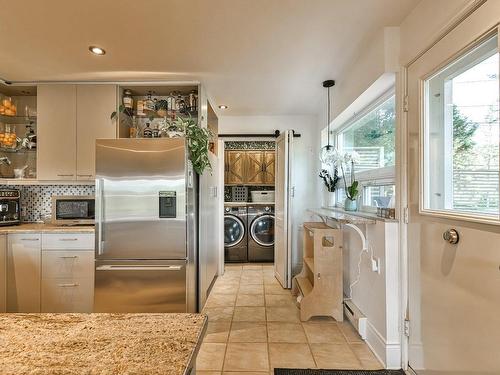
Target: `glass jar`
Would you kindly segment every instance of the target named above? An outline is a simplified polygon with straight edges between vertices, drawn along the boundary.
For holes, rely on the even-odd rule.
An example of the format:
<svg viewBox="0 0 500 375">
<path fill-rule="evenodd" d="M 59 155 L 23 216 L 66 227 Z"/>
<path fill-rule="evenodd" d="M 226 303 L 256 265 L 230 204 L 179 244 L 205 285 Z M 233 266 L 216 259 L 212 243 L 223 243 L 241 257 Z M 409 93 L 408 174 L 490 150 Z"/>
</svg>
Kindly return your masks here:
<svg viewBox="0 0 500 375">
<path fill-rule="evenodd" d="M 16 148 L 17 144 L 17 136 L 14 129 L 11 125 L 7 124 L 5 126 L 5 130 L 2 145 L 7 148 Z"/>
<path fill-rule="evenodd" d="M 127 89 L 125 89 L 123 94 L 122 103 L 123 101 L 123 106 L 128 109 L 133 109 L 133 99 L 131 90 Z"/>
<path fill-rule="evenodd" d="M 144 130 L 143 131 L 143 138 L 152 138 L 153 132 L 152 134 L 152 129 L 150 127 L 150 123 L 146 123 L 146 126 Z"/>
</svg>

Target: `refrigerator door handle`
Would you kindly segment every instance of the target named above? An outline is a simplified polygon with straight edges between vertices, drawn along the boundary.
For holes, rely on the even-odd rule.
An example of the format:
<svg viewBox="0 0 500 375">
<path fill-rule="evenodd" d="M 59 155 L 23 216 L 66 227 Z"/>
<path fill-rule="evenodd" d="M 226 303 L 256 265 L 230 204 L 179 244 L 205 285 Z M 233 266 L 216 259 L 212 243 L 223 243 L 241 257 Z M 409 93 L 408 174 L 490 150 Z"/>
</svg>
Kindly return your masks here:
<svg viewBox="0 0 500 375">
<path fill-rule="evenodd" d="M 103 254 L 103 245 L 102 247 L 103 241 L 102 234 L 103 208 L 103 183 L 102 179 L 96 179 L 96 203 L 95 207 L 97 212 L 96 213 L 96 234 L 97 255 L 99 256 Z"/>
<path fill-rule="evenodd" d="M 132 270 L 141 271 L 157 270 L 170 271 L 178 271 L 182 270 L 182 265 L 104 265 L 96 267 L 96 271 L 128 271 Z"/>
</svg>

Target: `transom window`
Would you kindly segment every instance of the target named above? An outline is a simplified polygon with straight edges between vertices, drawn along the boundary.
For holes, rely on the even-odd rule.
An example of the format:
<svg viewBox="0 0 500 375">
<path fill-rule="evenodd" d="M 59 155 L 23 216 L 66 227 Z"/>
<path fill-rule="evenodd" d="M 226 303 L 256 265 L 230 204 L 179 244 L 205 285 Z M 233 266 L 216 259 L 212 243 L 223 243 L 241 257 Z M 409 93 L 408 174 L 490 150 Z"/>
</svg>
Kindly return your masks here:
<svg viewBox="0 0 500 375">
<path fill-rule="evenodd" d="M 499 66 L 498 37 L 496 36 L 464 54 L 424 81 L 424 145 L 423 210 L 440 211 L 477 216 L 499 217 L 499 144 L 500 140 L 499 125 Z"/>
</svg>

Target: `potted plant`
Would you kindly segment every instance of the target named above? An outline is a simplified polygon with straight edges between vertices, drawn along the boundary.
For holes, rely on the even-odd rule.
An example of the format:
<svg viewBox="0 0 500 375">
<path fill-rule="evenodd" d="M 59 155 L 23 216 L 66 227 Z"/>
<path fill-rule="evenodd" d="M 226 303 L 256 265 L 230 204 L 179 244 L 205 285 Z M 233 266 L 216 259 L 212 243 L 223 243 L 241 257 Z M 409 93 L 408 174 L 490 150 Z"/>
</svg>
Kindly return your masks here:
<svg viewBox="0 0 500 375">
<path fill-rule="evenodd" d="M 357 211 L 357 199 L 359 195 L 359 182 L 355 178 L 355 171 L 354 166 L 359 158 L 357 153 L 353 151 L 352 153 L 346 153 L 343 158 L 343 163 L 341 160 L 340 164 L 343 176 L 346 198 L 344 204 L 344 209 L 347 211 Z M 347 181 L 348 179 L 343 165 L 345 162 L 347 168 L 347 165 L 350 165 L 350 181 L 349 186 Z"/>
<path fill-rule="evenodd" d="M 334 166 L 333 178 L 328 171 L 329 170 L 324 169 L 320 172 L 319 176 L 323 181 L 327 189 L 328 195 L 325 200 L 325 206 L 333 206 L 335 201 L 335 193 L 337 185 L 340 179 L 338 175 L 338 167 Z"/>
</svg>

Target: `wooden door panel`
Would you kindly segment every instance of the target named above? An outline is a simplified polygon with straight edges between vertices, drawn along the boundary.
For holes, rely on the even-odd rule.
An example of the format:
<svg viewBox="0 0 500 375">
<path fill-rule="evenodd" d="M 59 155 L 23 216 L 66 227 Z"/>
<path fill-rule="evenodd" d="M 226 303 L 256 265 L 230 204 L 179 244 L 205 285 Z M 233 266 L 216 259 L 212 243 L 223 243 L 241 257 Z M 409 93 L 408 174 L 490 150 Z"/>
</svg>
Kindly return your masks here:
<svg viewBox="0 0 500 375">
<path fill-rule="evenodd" d="M 247 157 L 246 183 L 254 185 L 264 184 L 264 153 L 261 151 L 246 151 Z"/>
<path fill-rule="evenodd" d="M 275 151 L 266 151 L 264 157 L 264 183 L 267 184 L 275 184 Z"/>
<path fill-rule="evenodd" d="M 245 161 L 246 157 L 245 152 L 241 151 L 226 151 L 227 166 L 226 175 L 225 179 L 227 184 L 241 184 L 245 183 Z"/>
</svg>

